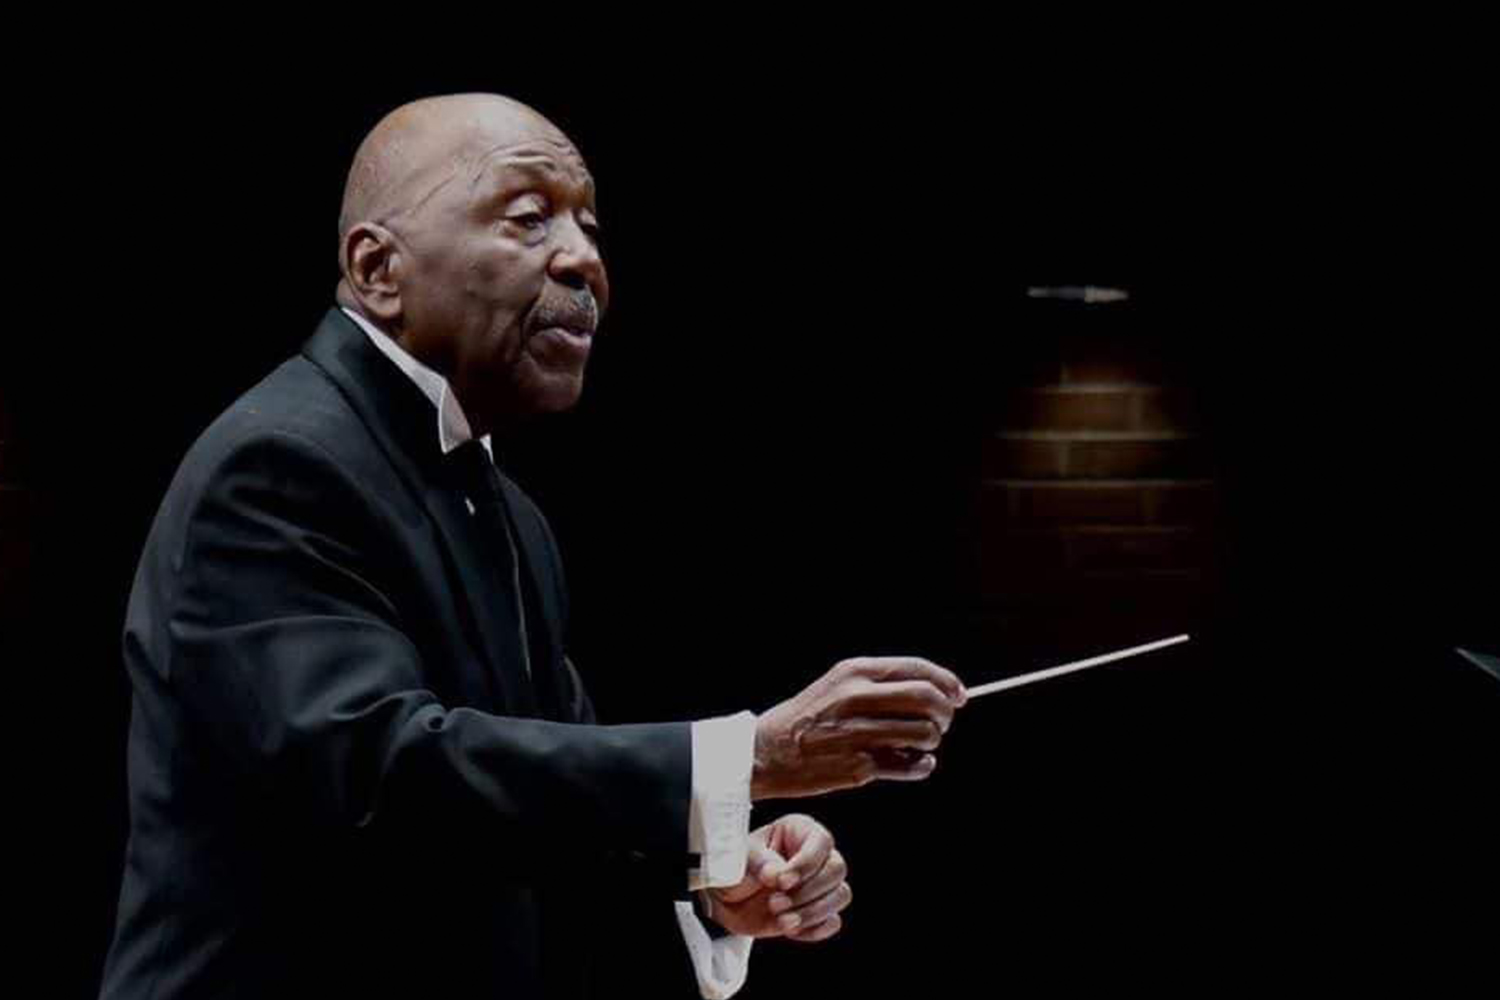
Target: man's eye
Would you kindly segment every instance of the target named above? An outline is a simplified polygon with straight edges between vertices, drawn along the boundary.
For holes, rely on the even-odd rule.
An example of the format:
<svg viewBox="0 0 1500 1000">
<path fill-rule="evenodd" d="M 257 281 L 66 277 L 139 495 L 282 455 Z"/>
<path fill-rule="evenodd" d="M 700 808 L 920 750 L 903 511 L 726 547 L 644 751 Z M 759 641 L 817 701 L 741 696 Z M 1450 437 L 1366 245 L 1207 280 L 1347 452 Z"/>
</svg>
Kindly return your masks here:
<svg viewBox="0 0 1500 1000">
<path fill-rule="evenodd" d="M 532 211 L 509 217 L 510 221 L 528 229 L 534 229 L 545 225 L 546 219 L 541 213 Z"/>
</svg>

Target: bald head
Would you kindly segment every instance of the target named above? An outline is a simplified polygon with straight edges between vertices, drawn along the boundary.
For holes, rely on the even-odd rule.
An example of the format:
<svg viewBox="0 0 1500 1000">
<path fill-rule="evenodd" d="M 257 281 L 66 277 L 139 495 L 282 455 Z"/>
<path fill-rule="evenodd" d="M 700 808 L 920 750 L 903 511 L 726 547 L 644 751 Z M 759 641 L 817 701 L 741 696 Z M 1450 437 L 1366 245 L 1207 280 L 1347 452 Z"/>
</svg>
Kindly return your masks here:
<svg viewBox="0 0 1500 1000">
<path fill-rule="evenodd" d="M 463 180 L 485 154 L 506 142 L 543 141 L 571 150 L 569 141 L 555 126 L 532 108 L 503 95 L 475 93 L 426 98 L 403 105 L 386 115 L 363 140 L 355 155 L 346 181 L 339 221 L 340 238 L 361 221 L 385 224 L 420 211 L 423 205 L 446 186 Z"/>
</svg>

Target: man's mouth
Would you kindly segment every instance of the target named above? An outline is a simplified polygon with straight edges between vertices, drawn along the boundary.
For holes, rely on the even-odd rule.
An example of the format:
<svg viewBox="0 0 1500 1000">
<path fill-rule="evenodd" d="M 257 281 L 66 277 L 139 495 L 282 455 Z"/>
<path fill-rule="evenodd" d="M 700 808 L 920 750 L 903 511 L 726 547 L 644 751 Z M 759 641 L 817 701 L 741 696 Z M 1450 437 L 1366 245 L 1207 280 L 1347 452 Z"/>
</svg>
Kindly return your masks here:
<svg viewBox="0 0 1500 1000">
<path fill-rule="evenodd" d="M 576 368 L 583 364 L 591 348 L 598 318 L 597 305 L 588 291 L 580 290 L 566 298 L 543 297 L 531 319 L 532 336 L 528 338 L 529 348 L 543 363 Z"/>
<path fill-rule="evenodd" d="M 591 348 L 593 336 L 592 328 L 585 326 L 559 325 L 549 325 L 536 330 L 531 339 L 531 350 L 546 363 L 572 367 L 577 367 L 585 361 Z"/>
</svg>

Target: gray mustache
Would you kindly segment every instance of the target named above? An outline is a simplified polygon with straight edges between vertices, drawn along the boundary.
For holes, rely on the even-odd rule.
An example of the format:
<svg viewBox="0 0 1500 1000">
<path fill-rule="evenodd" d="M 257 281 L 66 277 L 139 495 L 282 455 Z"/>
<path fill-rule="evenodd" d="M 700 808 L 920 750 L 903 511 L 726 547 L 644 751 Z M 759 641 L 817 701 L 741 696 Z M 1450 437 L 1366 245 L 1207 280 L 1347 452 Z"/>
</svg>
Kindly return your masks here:
<svg viewBox="0 0 1500 1000">
<path fill-rule="evenodd" d="M 572 291 L 565 301 L 543 301 L 538 304 L 533 317 L 532 329 L 542 329 L 558 326 L 592 332 L 596 329 L 599 317 L 598 305 L 591 291 L 585 288 Z"/>
</svg>

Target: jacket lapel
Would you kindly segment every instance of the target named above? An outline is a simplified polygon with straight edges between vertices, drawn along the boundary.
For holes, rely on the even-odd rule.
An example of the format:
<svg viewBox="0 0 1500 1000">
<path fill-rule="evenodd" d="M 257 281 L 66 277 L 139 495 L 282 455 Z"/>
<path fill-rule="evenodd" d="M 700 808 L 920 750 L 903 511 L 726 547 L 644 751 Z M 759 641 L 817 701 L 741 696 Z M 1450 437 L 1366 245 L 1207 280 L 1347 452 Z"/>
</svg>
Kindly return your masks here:
<svg viewBox="0 0 1500 1000">
<path fill-rule="evenodd" d="M 493 565 L 484 557 L 484 548 L 451 472 L 444 464 L 438 440 L 436 409 L 416 385 L 372 344 L 366 334 L 338 308 L 332 308 L 302 353 L 326 372 L 341 389 L 404 480 L 429 513 L 443 541 L 449 574 L 463 594 L 470 643 L 488 659 L 488 676 L 497 678 L 506 715 L 536 716 L 536 700 L 525 669 L 514 600 L 509 599 L 509 581 L 499 581 Z"/>
</svg>

